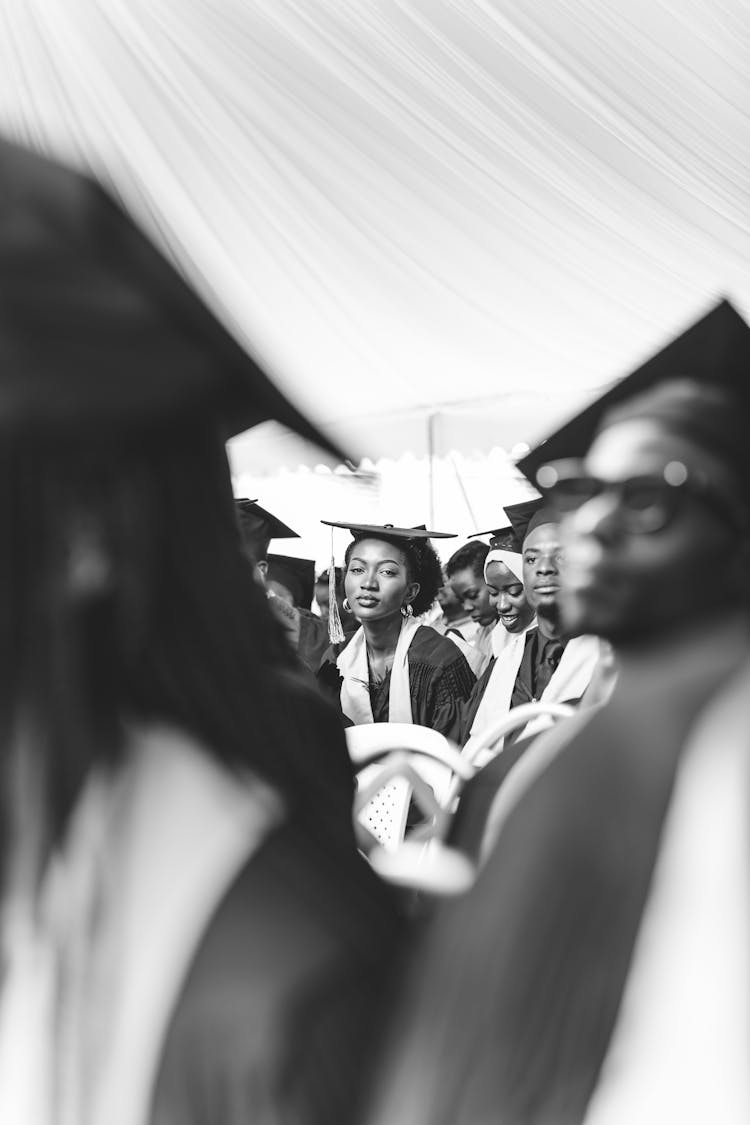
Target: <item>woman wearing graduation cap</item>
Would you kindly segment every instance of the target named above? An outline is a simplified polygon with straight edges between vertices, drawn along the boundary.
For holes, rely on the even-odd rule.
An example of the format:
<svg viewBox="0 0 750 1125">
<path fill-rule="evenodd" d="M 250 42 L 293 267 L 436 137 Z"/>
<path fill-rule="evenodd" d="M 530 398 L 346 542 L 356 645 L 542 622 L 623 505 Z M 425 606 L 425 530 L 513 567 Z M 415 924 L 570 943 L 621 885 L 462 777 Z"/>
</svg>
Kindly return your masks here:
<svg viewBox="0 0 750 1125">
<path fill-rule="evenodd" d="M 386 967 L 399 929 L 386 891 L 356 854 L 351 825 L 352 781 L 338 716 L 291 674 L 287 649 L 240 551 L 224 442 L 232 433 L 272 416 L 317 440 L 313 431 L 118 208 L 91 181 L 0 141 L 0 457 L 1 748 L 0 1119 L 8 1125 L 244 1125 L 248 1122 L 312 1124 L 347 1121 L 371 1046 Z"/>
<path fill-rule="evenodd" d="M 352 725 L 376 722 L 416 723 L 444 733 L 454 728 L 458 709 L 471 692 L 475 679 L 463 655 L 452 642 L 418 620 L 432 606 L 442 582 L 440 562 L 428 539 L 450 535 L 416 528 L 323 522 L 348 529 L 353 537 L 346 551 L 344 581 L 346 601 L 360 628 L 337 655 L 333 648 L 318 672 L 321 683 L 339 698 L 345 722 Z M 338 634 L 334 615 L 328 623 L 332 641 L 340 644 L 344 633 Z"/>
</svg>

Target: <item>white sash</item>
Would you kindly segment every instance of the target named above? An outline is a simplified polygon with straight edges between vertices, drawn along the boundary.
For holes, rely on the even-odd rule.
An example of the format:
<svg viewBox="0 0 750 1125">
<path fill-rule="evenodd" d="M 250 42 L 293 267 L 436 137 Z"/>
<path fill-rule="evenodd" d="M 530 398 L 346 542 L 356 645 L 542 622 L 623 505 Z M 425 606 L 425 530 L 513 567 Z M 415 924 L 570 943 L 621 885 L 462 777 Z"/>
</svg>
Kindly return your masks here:
<svg viewBox="0 0 750 1125">
<path fill-rule="evenodd" d="M 469 642 L 455 632 L 450 632 L 445 634 L 460 650 L 476 678 L 481 677 L 494 653 L 495 645 L 495 635 L 498 631 L 507 632 L 501 624 L 492 624 L 493 625 L 479 627 Z"/>
<path fill-rule="evenodd" d="M 282 815 L 279 800 L 263 784 L 229 774 L 182 734 L 164 728 L 136 736 L 125 766 L 113 783 L 97 779 L 89 783 L 76 811 L 66 845 L 47 888 L 47 926 L 35 935 L 35 959 L 45 969 L 40 982 L 29 978 L 27 950 L 13 950 L 0 1006 L 0 1121 L 18 1125 L 147 1125 L 164 1037 L 194 953 L 217 906 L 236 875 Z M 53 991 L 63 988 L 58 1041 L 53 1041 Z"/>
<path fill-rule="evenodd" d="M 660 850 L 610 1048 L 585 1119 L 585 1125 L 661 1125 L 673 1121 L 685 1125 L 745 1125 L 750 1119 L 750 710 L 750 664 L 709 704 L 695 725 L 684 751 L 664 828 Z"/>
<path fill-rule="evenodd" d="M 534 625 L 530 625 L 524 633 L 511 635 L 497 658 L 464 749 L 473 752 L 488 727 L 509 712 L 514 684 L 522 661 L 527 633 Z M 544 701 L 556 702 L 580 698 L 589 682 L 599 656 L 599 638 L 589 636 L 572 638 L 566 645 L 558 665 L 541 697 Z M 544 715 L 527 724 L 519 734 L 520 738 L 551 726 L 552 721 Z M 502 750 L 502 743 L 498 741 L 493 750 L 477 758 L 475 764 L 480 768 Z"/>
<path fill-rule="evenodd" d="M 523 656 L 527 633 L 537 624 L 534 620 L 522 633 L 512 634 L 501 626 L 496 629 L 493 639 L 493 649 L 496 659 L 472 725 L 469 738 L 464 747 L 464 751 L 473 751 L 474 746 L 480 741 L 485 730 L 509 710 L 513 687 Z"/>
<path fill-rule="evenodd" d="M 360 627 L 338 657 L 337 666 L 342 677 L 342 683 L 340 695 L 342 712 L 355 725 L 373 723 L 369 686 L 369 671 L 364 630 Z M 413 617 L 403 618 L 390 675 L 389 698 L 389 722 L 413 723 L 412 715 L 408 660 L 408 650 L 420 625 Z"/>
<path fill-rule="evenodd" d="M 587 635 L 573 638 L 567 643 L 560 660 L 540 698 L 546 702 L 562 702 L 568 700 L 579 700 L 588 686 L 600 655 L 600 643 L 598 637 Z M 553 721 L 547 716 L 541 716 L 536 719 L 532 719 L 523 729 L 518 737 L 525 737 L 550 726 Z"/>
</svg>

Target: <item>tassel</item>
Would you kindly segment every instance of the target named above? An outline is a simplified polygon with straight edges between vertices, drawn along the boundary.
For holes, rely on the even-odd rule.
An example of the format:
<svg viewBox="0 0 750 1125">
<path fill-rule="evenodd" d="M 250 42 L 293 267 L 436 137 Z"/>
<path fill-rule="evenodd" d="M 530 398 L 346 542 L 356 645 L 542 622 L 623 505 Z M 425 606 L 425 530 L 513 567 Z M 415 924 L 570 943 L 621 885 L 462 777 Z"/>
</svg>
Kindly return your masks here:
<svg viewBox="0 0 750 1125">
<path fill-rule="evenodd" d="M 335 645 L 343 643 L 345 637 L 340 616 L 337 597 L 334 543 L 334 528 L 331 526 L 331 556 L 328 581 L 329 591 L 329 604 L 328 633 L 330 644 Z"/>
</svg>

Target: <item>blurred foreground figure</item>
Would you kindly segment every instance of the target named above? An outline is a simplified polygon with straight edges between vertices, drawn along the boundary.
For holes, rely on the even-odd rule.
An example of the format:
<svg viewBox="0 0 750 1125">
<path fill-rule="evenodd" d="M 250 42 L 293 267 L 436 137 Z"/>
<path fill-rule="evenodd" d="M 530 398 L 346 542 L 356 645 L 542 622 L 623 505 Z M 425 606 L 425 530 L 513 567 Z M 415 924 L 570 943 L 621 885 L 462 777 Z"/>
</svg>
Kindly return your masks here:
<svg viewBox="0 0 750 1125">
<path fill-rule="evenodd" d="M 224 441 L 231 433 L 270 416 L 317 437 L 167 264 L 95 184 L 14 146 L 0 143 L 0 499 L 1 805 L 0 1118 L 4 1125 L 211 1125 L 346 1122 L 374 1033 L 397 926 L 386 894 L 356 853 L 351 825 L 352 784 L 338 718 L 287 669 L 292 658 L 239 549 Z"/>
<path fill-rule="evenodd" d="M 727 303 L 723 304 L 520 463 L 561 513 L 566 548 L 560 606 L 567 629 L 601 634 L 613 645 L 619 671 L 612 695 L 602 707 L 572 716 L 564 746 L 509 813 L 488 863 L 468 897 L 443 913 L 419 962 L 419 979 L 407 1006 L 404 1034 L 394 1045 L 389 1083 L 373 1122 L 391 1125 L 615 1125 L 716 1122 L 737 1125 L 750 1120 L 750 622 L 748 604 L 750 541 L 750 379 L 750 330 Z"/>
</svg>

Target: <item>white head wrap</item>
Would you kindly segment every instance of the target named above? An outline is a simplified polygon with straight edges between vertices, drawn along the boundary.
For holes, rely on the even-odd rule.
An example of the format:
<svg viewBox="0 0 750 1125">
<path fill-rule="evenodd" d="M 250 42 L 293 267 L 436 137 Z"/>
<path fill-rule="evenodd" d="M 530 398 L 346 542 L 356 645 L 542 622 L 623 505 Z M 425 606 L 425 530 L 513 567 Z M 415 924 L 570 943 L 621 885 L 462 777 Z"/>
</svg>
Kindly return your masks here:
<svg viewBox="0 0 750 1125">
<path fill-rule="evenodd" d="M 487 575 L 487 569 L 490 564 L 494 562 L 500 562 L 523 584 L 522 559 L 522 555 L 517 553 L 497 548 L 491 549 L 486 557 L 484 565 L 484 576 L 486 581 Z"/>
</svg>

